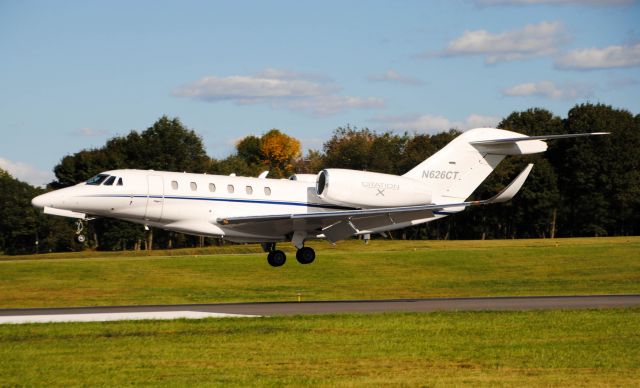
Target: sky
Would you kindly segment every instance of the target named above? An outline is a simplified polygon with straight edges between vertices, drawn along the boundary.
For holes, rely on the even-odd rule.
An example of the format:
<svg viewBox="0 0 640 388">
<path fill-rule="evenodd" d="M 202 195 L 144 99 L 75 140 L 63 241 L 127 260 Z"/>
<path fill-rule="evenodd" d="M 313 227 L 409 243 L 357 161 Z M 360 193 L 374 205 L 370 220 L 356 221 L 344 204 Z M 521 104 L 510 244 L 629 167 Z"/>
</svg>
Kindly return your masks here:
<svg viewBox="0 0 640 388">
<path fill-rule="evenodd" d="M 277 128 L 301 141 L 304 149 L 320 149 L 337 127 L 348 125 L 380 131 L 435 133 L 451 128 L 466 129 L 495 125 L 512 112 L 540 106 L 562 117 L 577 103 L 603 103 L 640 114 L 640 5 L 638 0 L 543 0 L 323 1 L 38 1 L 0 0 L 0 167 L 30 184 L 41 185 L 54 180 L 52 169 L 66 155 L 103 145 L 109 138 L 148 128 L 161 116 L 177 117 L 202 137 L 210 157 L 228 157 L 238 139 Z"/>
</svg>

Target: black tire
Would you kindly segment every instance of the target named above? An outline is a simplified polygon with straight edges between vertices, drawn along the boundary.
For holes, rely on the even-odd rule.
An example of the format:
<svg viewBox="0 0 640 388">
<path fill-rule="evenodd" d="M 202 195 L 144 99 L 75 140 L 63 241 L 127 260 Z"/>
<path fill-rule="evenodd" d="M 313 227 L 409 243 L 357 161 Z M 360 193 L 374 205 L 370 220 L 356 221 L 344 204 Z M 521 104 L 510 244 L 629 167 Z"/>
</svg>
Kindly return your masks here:
<svg viewBox="0 0 640 388">
<path fill-rule="evenodd" d="M 297 261 L 301 264 L 308 264 L 312 263 L 315 259 L 315 252 L 312 248 L 308 247 L 303 247 L 297 251 L 296 256 Z"/>
<path fill-rule="evenodd" d="M 86 239 L 84 235 L 80 234 L 76 236 L 76 241 L 79 243 L 84 243 Z"/>
<path fill-rule="evenodd" d="M 267 257 L 268 262 L 271 266 L 275 267 L 279 267 L 285 264 L 286 260 L 286 256 L 284 252 L 280 250 L 270 251 Z"/>
</svg>

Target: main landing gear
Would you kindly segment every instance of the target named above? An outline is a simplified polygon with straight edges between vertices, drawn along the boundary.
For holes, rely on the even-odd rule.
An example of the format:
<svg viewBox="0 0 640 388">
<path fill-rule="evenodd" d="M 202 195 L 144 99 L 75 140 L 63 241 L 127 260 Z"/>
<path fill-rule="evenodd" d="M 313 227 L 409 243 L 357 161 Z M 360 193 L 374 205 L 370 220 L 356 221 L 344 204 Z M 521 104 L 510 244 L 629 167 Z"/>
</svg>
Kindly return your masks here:
<svg viewBox="0 0 640 388">
<path fill-rule="evenodd" d="M 308 247 L 303 247 L 299 249 L 298 249 L 296 253 L 296 257 L 297 261 L 301 264 L 308 264 L 312 263 L 315 259 L 315 252 L 312 248 Z"/>
<path fill-rule="evenodd" d="M 276 249 L 276 243 L 263 243 L 262 246 L 264 251 L 268 253 L 267 260 L 270 265 L 274 267 L 279 267 L 285 264 L 286 260 L 286 254 L 282 251 Z M 296 257 L 297 261 L 301 264 L 308 264 L 312 263 L 315 259 L 315 252 L 312 248 L 308 247 L 303 247 L 298 249 L 296 253 Z"/>
</svg>

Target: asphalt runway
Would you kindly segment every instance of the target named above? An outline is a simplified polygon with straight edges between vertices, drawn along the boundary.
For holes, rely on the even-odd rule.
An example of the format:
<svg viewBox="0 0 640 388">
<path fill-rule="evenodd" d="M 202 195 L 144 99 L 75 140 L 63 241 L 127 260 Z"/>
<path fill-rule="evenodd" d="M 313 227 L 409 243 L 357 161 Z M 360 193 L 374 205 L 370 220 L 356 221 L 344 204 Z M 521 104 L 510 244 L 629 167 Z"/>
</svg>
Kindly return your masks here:
<svg viewBox="0 0 640 388">
<path fill-rule="evenodd" d="M 123 306 L 61 308 L 15 309 L 0 309 L 0 323 L 61 322 L 88 321 L 103 321 L 149 319 L 171 319 L 184 318 L 195 319 L 211 317 L 247 317 L 310 314 L 409 312 L 456 311 L 508 311 L 562 309 L 588 309 L 640 307 L 640 295 L 628 295 L 545 296 L 521 297 L 450 298 L 378 300 L 248 303 L 167 305 Z"/>
</svg>

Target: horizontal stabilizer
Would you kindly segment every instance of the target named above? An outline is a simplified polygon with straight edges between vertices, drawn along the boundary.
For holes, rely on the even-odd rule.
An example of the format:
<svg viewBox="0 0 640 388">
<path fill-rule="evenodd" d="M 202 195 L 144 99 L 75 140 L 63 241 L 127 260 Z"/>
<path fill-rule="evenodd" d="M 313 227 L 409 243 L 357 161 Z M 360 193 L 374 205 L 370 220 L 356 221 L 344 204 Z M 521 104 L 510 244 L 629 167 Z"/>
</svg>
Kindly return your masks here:
<svg viewBox="0 0 640 388">
<path fill-rule="evenodd" d="M 496 139 L 475 141 L 470 142 L 470 144 L 475 145 L 495 145 L 499 144 L 512 143 L 524 141 L 541 140 L 551 140 L 567 138 L 572 138 L 581 137 L 603 135 L 607 135 L 611 133 L 607 132 L 595 132 L 593 133 L 565 134 L 557 135 L 528 136 L 509 138 Z"/>
</svg>

